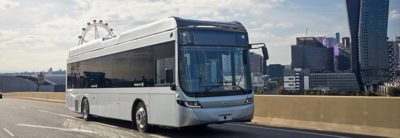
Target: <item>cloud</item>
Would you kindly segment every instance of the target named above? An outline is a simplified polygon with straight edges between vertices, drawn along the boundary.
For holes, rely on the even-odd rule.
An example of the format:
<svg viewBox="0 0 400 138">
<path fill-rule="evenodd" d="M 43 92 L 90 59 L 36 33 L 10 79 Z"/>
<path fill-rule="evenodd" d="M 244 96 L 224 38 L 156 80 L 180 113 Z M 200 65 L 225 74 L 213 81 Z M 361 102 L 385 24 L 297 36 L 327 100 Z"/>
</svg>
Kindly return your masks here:
<svg viewBox="0 0 400 138">
<path fill-rule="evenodd" d="M 2 72 L 25 71 L 29 71 L 34 70 L 39 71 L 50 67 L 61 68 L 65 68 L 64 66 L 67 54 L 66 49 L 62 50 L 59 49 L 56 44 L 50 41 L 46 38 L 41 36 L 31 35 L 22 36 L 9 39 L 0 43 L 1 54 L 0 55 L 0 62 L 2 65 Z"/>
<path fill-rule="evenodd" d="M 400 17 L 400 13 L 396 10 L 393 10 L 389 12 L 389 19 L 396 19 Z"/>
<path fill-rule="evenodd" d="M 116 1 L 102 1 L 100 2 L 92 0 L 83 1 L 77 0 L 79 8 L 83 15 L 82 19 L 102 18 L 111 22 L 121 22 L 134 23 L 132 25 L 136 25 L 172 16 L 178 16 L 186 18 L 202 19 L 223 20 L 245 17 L 249 15 L 262 14 L 265 10 L 273 7 L 279 4 L 282 0 L 249 0 L 245 1 L 229 0 L 225 0 L 216 2 L 213 0 L 200 0 L 202 1 L 194 0 L 169 0 L 163 1 L 159 0 L 151 1 L 141 1 L 143 0 L 135 1 L 128 0 Z"/>
<path fill-rule="evenodd" d="M 294 24 L 290 23 L 280 23 L 276 25 L 277 27 L 282 28 L 290 28 L 294 26 Z"/>
<path fill-rule="evenodd" d="M 10 0 L 0 0 L 0 11 L 7 11 L 14 14 L 0 14 L 0 19 L 7 19 L 0 22 L 0 63 L 2 66 L 0 72 L 11 71 L 19 71 L 32 70 L 36 71 L 45 70 L 51 67 L 65 69 L 65 64 L 68 53 L 68 49 L 76 45 L 78 41 L 77 37 L 81 32 L 81 28 L 86 26 L 86 22 L 96 19 L 101 19 L 109 23 L 114 29 L 117 35 L 127 30 L 161 19 L 172 16 L 194 19 L 216 20 L 223 21 L 242 20 L 246 18 L 252 19 L 263 14 L 267 10 L 279 5 L 284 0 L 251 0 L 247 1 L 225 0 L 217 2 L 213 0 L 187 0 L 183 1 L 177 0 L 155 0 L 151 1 L 143 0 L 133 1 L 129 0 L 113 1 L 102 1 L 86 0 L 64 1 L 35 2 L 31 1 L 18 2 Z M 14 8 L 19 5 L 18 9 Z"/>
<path fill-rule="evenodd" d="M 19 5 L 19 3 L 13 0 L 0 0 L 0 15 L 1 13 L 1 12 L 5 11 L 9 9 L 11 9 Z"/>
<path fill-rule="evenodd" d="M 9 71 L 18 71 L 33 70 L 35 71 L 46 70 L 51 67 L 65 69 L 65 64 L 68 54 L 68 49 L 74 46 L 78 43 L 78 36 L 81 32 L 81 28 L 86 26 L 86 22 L 94 20 L 102 20 L 109 23 L 110 27 L 114 28 L 116 35 L 118 35 L 125 31 L 154 21 L 172 16 L 193 19 L 213 20 L 222 21 L 239 21 L 247 28 L 249 36 L 251 42 L 266 42 L 270 52 L 271 58 L 268 62 L 290 64 L 290 45 L 295 44 L 295 37 L 301 36 L 307 26 L 311 30 L 318 30 L 325 33 L 324 35 L 330 34 L 338 31 L 347 31 L 347 28 L 340 27 L 348 24 L 341 24 L 335 16 L 331 16 L 322 15 L 317 12 L 307 12 L 306 10 L 292 9 L 287 6 L 288 2 L 283 0 L 248 0 L 244 1 L 232 0 L 149 0 L 118 0 L 120 1 L 90 0 L 54 1 L 39 2 L 28 0 L 22 2 L 18 2 L 11 0 L 0 0 L 0 44 L 0 65 L 2 65 L 0 72 Z M 2 11 L 8 11 L 9 13 L 1 15 Z M 295 1 L 290 1 L 295 5 L 300 4 Z"/>
</svg>

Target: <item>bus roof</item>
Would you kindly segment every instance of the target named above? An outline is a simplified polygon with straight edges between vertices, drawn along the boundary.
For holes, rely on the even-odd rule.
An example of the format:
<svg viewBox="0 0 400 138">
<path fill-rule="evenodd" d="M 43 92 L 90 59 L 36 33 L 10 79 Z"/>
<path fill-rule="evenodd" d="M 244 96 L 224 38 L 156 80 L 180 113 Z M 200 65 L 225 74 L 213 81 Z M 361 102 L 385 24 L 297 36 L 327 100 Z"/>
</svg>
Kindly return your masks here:
<svg viewBox="0 0 400 138">
<path fill-rule="evenodd" d="M 170 17 L 165 19 L 164 19 L 135 28 L 122 33 L 121 35 L 114 38 L 106 39 L 104 38 L 91 41 L 74 47 L 70 49 L 69 53 L 69 57 L 73 57 L 82 54 L 101 49 L 118 44 L 151 36 L 160 33 L 172 30 L 178 28 L 204 27 L 222 29 L 231 31 L 246 32 L 246 30 L 243 25 L 239 22 L 235 21 L 229 22 L 220 22 L 212 21 L 196 20 L 184 19 L 177 17 Z"/>
</svg>

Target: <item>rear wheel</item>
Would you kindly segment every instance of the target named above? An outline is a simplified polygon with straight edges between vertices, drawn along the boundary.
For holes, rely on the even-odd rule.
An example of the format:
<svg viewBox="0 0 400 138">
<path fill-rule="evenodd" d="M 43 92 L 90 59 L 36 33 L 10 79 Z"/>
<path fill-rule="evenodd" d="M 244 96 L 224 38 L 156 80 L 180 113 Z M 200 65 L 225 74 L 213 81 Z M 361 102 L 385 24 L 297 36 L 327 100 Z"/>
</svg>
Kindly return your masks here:
<svg viewBox="0 0 400 138">
<path fill-rule="evenodd" d="M 136 106 L 136 110 L 134 116 L 135 114 L 135 124 L 137 128 L 140 132 L 147 132 L 149 127 L 148 122 L 148 117 L 146 108 L 143 102 L 141 102 Z"/>
<path fill-rule="evenodd" d="M 91 119 L 90 112 L 89 103 L 87 99 L 85 98 L 82 103 L 82 117 L 85 121 L 89 121 Z"/>
</svg>

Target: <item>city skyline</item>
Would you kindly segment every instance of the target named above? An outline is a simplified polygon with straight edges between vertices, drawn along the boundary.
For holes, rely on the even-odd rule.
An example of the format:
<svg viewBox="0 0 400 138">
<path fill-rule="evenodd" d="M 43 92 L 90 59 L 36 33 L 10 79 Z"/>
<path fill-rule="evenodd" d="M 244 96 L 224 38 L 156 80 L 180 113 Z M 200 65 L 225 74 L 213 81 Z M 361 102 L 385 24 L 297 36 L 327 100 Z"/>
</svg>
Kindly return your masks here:
<svg viewBox="0 0 400 138">
<path fill-rule="evenodd" d="M 305 36 L 306 28 L 308 28 L 308 36 L 324 36 L 335 37 L 335 33 L 339 32 L 341 37 L 350 37 L 346 11 L 345 1 L 329 0 L 314 1 L 306 0 L 271 0 L 263 1 L 255 0 L 243 2 L 227 1 L 220 3 L 210 4 L 214 1 L 157 1 L 143 2 L 131 1 L 121 2 L 105 1 L 101 2 L 83 1 L 47 1 L 43 0 L 33 1 L 20 1 L 0 0 L 0 54 L 0 72 L 16 72 L 45 70 L 49 67 L 65 69 L 68 49 L 76 45 L 81 28 L 88 22 L 94 19 L 101 19 L 109 23 L 118 35 L 125 31 L 145 24 L 154 21 L 171 16 L 176 16 L 186 18 L 227 21 L 236 20 L 241 22 L 247 28 L 251 42 L 266 42 L 270 53 L 268 64 L 291 64 L 290 46 L 295 44 L 295 38 Z M 400 1 L 391 0 L 389 7 L 389 19 L 388 36 L 393 40 L 396 32 L 400 34 Z"/>
</svg>

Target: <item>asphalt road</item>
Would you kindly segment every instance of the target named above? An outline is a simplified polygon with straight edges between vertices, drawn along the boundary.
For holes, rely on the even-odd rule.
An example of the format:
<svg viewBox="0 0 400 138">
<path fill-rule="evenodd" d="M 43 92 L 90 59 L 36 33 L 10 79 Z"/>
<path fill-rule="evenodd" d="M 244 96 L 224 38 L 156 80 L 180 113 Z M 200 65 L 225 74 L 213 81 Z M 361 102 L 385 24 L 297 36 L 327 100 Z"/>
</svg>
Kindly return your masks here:
<svg viewBox="0 0 400 138">
<path fill-rule="evenodd" d="M 250 138 L 259 137 L 294 137 L 298 138 L 325 137 L 374 137 L 372 136 L 360 135 L 312 130 L 257 125 L 246 123 L 234 123 L 210 125 L 205 128 L 188 128 L 180 129 L 160 127 L 153 127 L 152 131 L 148 133 L 141 133 L 129 127 L 131 122 L 105 118 L 99 118 L 94 121 L 86 122 L 82 120 L 80 114 L 75 113 L 67 110 L 64 104 L 60 103 L 56 103 L 21 99 L 0 99 L 0 138 L 16 137 L 27 138 L 87 138 L 110 137 L 114 138 L 135 137 L 207 137 L 252 137 Z"/>
</svg>

